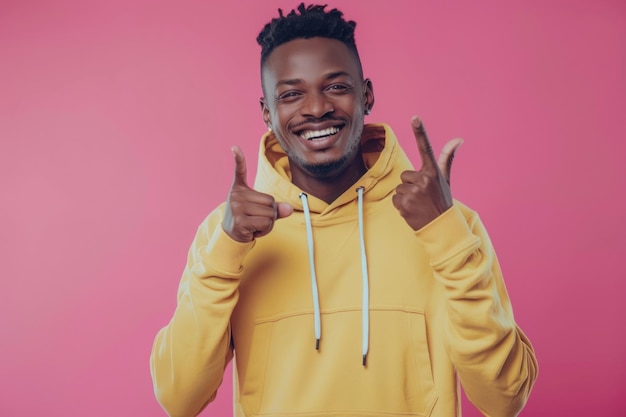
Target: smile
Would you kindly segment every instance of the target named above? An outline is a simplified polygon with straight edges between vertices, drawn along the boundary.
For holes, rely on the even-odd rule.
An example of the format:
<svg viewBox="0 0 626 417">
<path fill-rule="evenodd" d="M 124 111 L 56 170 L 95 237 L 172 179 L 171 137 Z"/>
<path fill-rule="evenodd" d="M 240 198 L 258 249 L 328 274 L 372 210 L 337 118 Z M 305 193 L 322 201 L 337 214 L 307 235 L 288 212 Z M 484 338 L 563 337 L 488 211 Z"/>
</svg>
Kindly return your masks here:
<svg viewBox="0 0 626 417">
<path fill-rule="evenodd" d="M 309 140 L 313 140 L 331 136 L 339 132 L 342 129 L 339 127 L 331 127 L 326 129 L 318 130 L 307 130 L 300 133 L 300 136 L 304 139 Z"/>
</svg>

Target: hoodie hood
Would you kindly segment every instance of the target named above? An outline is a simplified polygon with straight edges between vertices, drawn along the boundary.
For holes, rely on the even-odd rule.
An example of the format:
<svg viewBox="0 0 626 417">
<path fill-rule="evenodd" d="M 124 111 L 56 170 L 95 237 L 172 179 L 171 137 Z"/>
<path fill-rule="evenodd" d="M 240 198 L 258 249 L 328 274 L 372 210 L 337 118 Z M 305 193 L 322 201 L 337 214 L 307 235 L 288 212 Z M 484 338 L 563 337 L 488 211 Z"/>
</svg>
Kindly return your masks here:
<svg viewBox="0 0 626 417">
<path fill-rule="evenodd" d="M 310 213 L 325 214 L 356 199 L 358 194 L 354 191 L 359 187 L 363 187 L 365 203 L 381 200 L 394 191 L 400 183 L 400 176 L 403 171 L 413 169 L 412 165 L 398 144 L 396 136 L 387 124 L 366 124 L 364 128 L 361 140 L 361 152 L 367 171 L 356 183 L 333 202 L 329 204 L 311 195 L 307 196 Z M 269 131 L 261 138 L 257 173 L 254 188 L 259 191 L 273 195 L 277 201 L 290 203 L 296 210 L 302 210 L 303 206 L 300 195 L 303 191 L 291 182 L 291 173 L 287 156 L 279 144 L 273 132 Z"/>
</svg>

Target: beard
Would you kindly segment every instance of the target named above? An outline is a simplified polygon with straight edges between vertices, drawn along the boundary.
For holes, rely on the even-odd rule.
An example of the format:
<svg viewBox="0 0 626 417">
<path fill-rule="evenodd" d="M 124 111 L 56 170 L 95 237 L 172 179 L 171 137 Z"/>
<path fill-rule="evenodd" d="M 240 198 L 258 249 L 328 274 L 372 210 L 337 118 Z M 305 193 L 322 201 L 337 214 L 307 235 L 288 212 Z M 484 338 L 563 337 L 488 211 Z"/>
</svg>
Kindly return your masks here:
<svg viewBox="0 0 626 417">
<path fill-rule="evenodd" d="M 315 164 L 300 163 L 301 168 L 308 172 L 312 176 L 318 178 L 326 178 L 335 176 L 341 173 L 346 166 L 347 166 L 348 156 L 344 155 L 339 159 L 335 161 L 331 161 L 323 163 Z"/>
</svg>

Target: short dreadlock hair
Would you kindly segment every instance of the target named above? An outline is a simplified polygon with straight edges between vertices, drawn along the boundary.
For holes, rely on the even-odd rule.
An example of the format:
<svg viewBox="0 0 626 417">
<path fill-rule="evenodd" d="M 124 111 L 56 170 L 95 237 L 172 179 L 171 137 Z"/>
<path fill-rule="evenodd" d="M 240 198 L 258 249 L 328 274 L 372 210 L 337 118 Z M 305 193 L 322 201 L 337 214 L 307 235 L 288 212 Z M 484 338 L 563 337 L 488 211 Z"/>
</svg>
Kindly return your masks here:
<svg viewBox="0 0 626 417">
<path fill-rule="evenodd" d="M 352 21 L 346 21 L 343 17 L 343 13 L 336 8 L 325 12 L 326 5 L 312 5 L 306 6 L 302 3 L 285 16 L 282 9 L 278 9 L 279 17 L 271 20 L 258 35 L 257 42 L 262 47 L 261 54 L 261 67 L 275 48 L 287 42 L 297 39 L 307 39 L 315 37 L 334 39 L 344 43 L 354 55 L 359 65 L 359 70 L 362 72 L 360 59 L 355 42 L 354 33 L 356 22 Z"/>
</svg>

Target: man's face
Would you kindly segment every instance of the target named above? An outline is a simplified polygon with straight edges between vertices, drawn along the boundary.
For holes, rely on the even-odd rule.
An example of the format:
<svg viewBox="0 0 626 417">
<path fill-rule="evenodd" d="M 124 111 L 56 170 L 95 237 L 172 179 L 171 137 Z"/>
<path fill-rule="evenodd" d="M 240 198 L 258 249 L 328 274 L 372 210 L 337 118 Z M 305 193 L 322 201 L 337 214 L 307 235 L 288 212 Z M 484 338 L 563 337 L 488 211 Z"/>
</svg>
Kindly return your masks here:
<svg viewBox="0 0 626 417">
<path fill-rule="evenodd" d="M 288 156 L 292 164 L 291 170 L 300 170 L 303 174 L 319 178 L 330 177 L 340 174 L 353 163 L 359 152 L 365 109 L 371 109 L 374 99 L 371 81 L 363 80 L 357 60 L 353 54 L 341 41 L 317 37 L 308 39 L 295 39 L 276 48 L 267 59 L 263 67 L 262 78 L 264 97 L 261 101 L 264 121 L 273 130 L 279 143 Z"/>
</svg>

